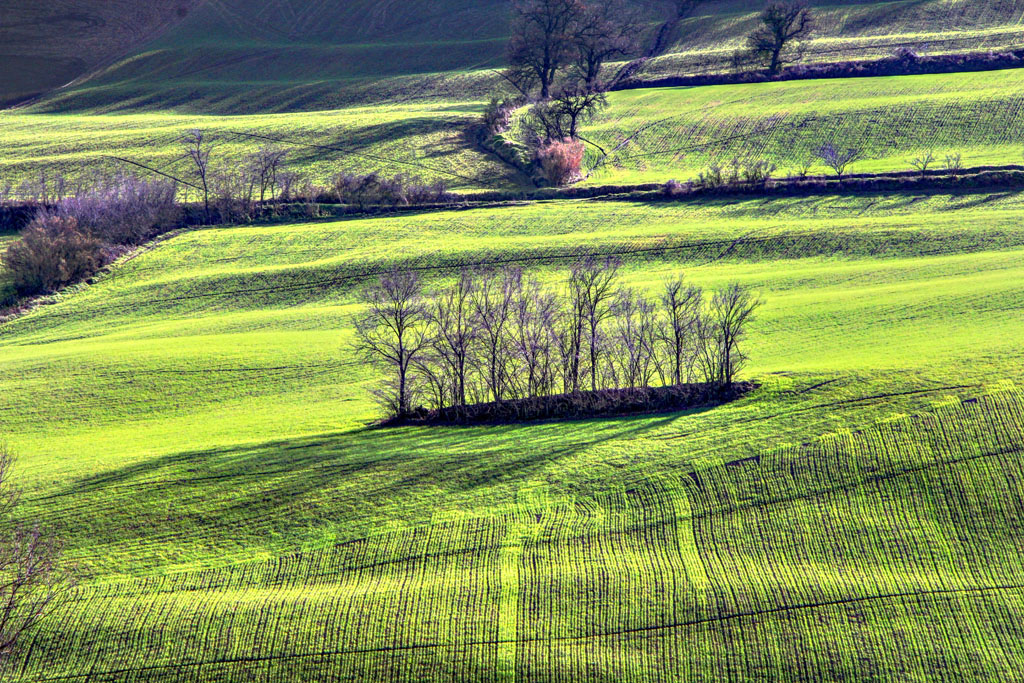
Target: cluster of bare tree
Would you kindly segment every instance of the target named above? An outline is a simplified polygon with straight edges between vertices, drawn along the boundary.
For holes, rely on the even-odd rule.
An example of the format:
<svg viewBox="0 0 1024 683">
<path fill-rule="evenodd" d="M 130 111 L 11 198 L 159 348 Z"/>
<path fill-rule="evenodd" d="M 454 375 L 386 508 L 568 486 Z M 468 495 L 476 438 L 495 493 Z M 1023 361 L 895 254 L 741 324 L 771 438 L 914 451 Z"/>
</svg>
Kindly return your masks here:
<svg viewBox="0 0 1024 683">
<path fill-rule="evenodd" d="M 731 385 L 746 359 L 741 347 L 760 300 L 742 285 L 732 285 L 711 295 L 679 278 L 667 281 L 658 299 L 619 285 L 619 262 L 615 259 L 590 257 L 575 264 L 560 287 L 549 287 L 516 268 L 462 271 L 453 282 L 428 293 L 416 271 L 395 271 L 386 274 L 363 292 L 367 310 L 356 322 L 356 350 L 385 373 L 375 395 L 392 416 L 407 416 L 422 400 L 436 410 L 476 404 L 616 388 L 623 389 L 698 382 L 724 386 Z"/>
<path fill-rule="evenodd" d="M 70 583 L 70 574 L 59 567 L 60 545 L 39 527 L 23 525 L 14 518 L 19 501 L 19 492 L 11 483 L 13 458 L 7 449 L 0 443 L 0 676 L 4 675 L 7 664 L 26 634 L 54 607 L 56 601 L 66 590 Z"/>
</svg>

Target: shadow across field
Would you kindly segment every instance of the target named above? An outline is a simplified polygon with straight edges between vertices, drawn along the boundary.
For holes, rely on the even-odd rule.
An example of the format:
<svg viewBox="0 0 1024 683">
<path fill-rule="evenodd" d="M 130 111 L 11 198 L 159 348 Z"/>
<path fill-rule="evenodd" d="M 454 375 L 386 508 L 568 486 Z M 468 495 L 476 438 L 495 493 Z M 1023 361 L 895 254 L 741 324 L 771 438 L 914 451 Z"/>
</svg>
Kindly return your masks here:
<svg viewBox="0 0 1024 683">
<path fill-rule="evenodd" d="M 217 548 L 239 560 L 263 551 L 288 552 L 329 532 L 332 538 L 358 538 L 398 519 L 404 525 L 428 522 L 437 509 L 476 510 L 512 500 L 525 483 L 547 480 L 563 463 L 600 444 L 629 441 L 671 424 L 680 415 L 667 415 L 659 419 L 593 421 L 573 423 L 451 429 L 404 428 L 384 431 L 364 429 L 244 446 L 169 454 L 79 479 L 53 495 L 31 499 L 28 508 L 45 512 L 47 522 L 61 528 L 72 556 L 87 566 L 103 565 L 115 556 L 129 564 L 128 573 L 143 572 L 151 566 L 167 565 L 166 549 L 173 547 L 183 563 Z"/>
</svg>

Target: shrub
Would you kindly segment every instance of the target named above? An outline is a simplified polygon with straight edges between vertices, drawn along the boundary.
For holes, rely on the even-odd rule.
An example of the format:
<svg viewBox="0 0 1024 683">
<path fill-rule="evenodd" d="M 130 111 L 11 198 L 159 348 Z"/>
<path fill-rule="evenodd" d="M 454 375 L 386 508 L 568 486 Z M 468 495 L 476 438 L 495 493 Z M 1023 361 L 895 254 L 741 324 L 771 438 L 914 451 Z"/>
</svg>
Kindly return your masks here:
<svg viewBox="0 0 1024 683">
<path fill-rule="evenodd" d="M 418 178 L 401 174 L 388 178 L 375 172 L 365 175 L 343 173 L 337 174 L 332 180 L 330 192 L 331 198 L 341 203 L 360 206 L 377 205 L 401 205 L 451 202 L 455 197 L 448 192 L 447 185 L 442 181 L 427 183 Z"/>
<path fill-rule="evenodd" d="M 915 63 L 919 61 L 920 57 L 913 49 L 905 46 L 900 46 L 893 52 L 892 59 L 895 61 L 905 63 Z"/>
<path fill-rule="evenodd" d="M 485 109 L 484 122 L 491 136 L 500 134 L 506 131 L 511 127 L 513 115 L 516 108 L 522 105 L 522 98 L 517 98 L 493 96 Z"/>
<path fill-rule="evenodd" d="M 663 192 L 666 197 L 677 197 L 686 193 L 688 188 L 685 184 L 675 179 L 671 179 L 664 185 Z"/>
<path fill-rule="evenodd" d="M 161 180 L 144 181 L 132 176 L 118 176 L 77 195 L 59 202 L 56 213 L 61 217 L 73 219 L 80 231 L 111 244 L 128 245 L 140 244 L 174 225 L 180 219 L 180 209 L 176 203 L 177 187 L 175 183 Z"/>
<path fill-rule="evenodd" d="M 581 170 L 584 153 L 584 144 L 577 140 L 564 139 L 551 141 L 541 146 L 537 152 L 537 160 L 545 179 L 554 186 L 565 186 L 581 179 Z"/>
<path fill-rule="evenodd" d="M 705 171 L 699 172 L 698 181 L 700 185 L 707 189 L 716 189 L 720 188 L 726 184 L 726 179 L 721 165 L 714 163 Z"/>
<path fill-rule="evenodd" d="M 52 292 L 66 285 L 86 279 L 96 273 L 105 263 L 103 246 L 100 240 L 81 231 L 76 220 L 72 217 L 49 214 L 42 214 L 32 221 L 19 240 L 9 246 L 3 260 L 17 292 L 22 295 L 32 295 Z"/>
<path fill-rule="evenodd" d="M 946 169 L 950 175 L 956 175 L 962 171 L 963 167 L 963 161 L 961 153 L 953 153 L 955 154 L 950 154 L 945 157 L 945 165 Z"/>
<path fill-rule="evenodd" d="M 744 182 L 753 185 L 757 185 L 764 186 L 772 177 L 777 169 L 776 165 L 765 160 L 758 160 L 743 167 L 742 173 Z"/>
</svg>

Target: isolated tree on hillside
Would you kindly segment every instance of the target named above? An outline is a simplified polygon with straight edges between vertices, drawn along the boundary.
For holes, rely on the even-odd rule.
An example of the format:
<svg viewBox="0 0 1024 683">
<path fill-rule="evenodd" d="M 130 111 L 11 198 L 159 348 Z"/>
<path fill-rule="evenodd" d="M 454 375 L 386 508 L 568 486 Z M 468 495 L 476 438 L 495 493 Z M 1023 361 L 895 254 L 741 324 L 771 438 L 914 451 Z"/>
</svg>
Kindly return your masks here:
<svg viewBox="0 0 1024 683">
<path fill-rule="evenodd" d="M 547 99 L 560 71 L 572 62 L 575 56 L 575 37 L 584 8 L 583 0 L 513 0 L 512 33 L 508 47 L 508 57 L 511 67 L 510 81 L 517 82 L 520 89 L 528 92 L 530 83 L 539 84 L 541 99 Z"/>
<path fill-rule="evenodd" d="M 847 148 L 843 150 L 836 147 L 831 143 L 825 143 L 818 151 L 816 156 L 828 167 L 830 168 L 837 174 L 838 180 L 841 184 L 847 168 L 861 157 L 863 151 L 858 148 Z"/>
<path fill-rule="evenodd" d="M 413 392 L 411 368 L 429 342 L 427 323 L 427 307 L 423 297 L 421 280 L 415 272 L 392 271 L 380 277 L 379 281 L 365 290 L 363 298 L 367 305 L 367 312 L 356 321 L 355 329 L 356 333 L 355 348 L 368 361 L 385 369 L 390 373 L 388 384 L 375 392 L 380 402 L 395 415 L 401 417 L 411 413 Z"/>
<path fill-rule="evenodd" d="M 777 74 L 786 63 L 800 60 L 803 55 L 803 42 L 813 33 L 815 26 L 814 18 L 807 4 L 803 2 L 772 2 L 764 9 L 759 18 L 760 25 L 747 37 L 747 45 L 751 56 L 765 66 L 772 75 Z"/>
<path fill-rule="evenodd" d="M 61 549 L 59 543 L 39 527 L 27 526 L 16 521 L 14 515 L 19 503 L 19 491 L 12 486 L 11 477 L 14 460 L 9 451 L 0 443 L 0 675 L 17 650 L 25 635 L 55 607 L 56 603 L 70 585 L 69 575 L 59 567 Z"/>
<path fill-rule="evenodd" d="M 603 109 L 607 107 L 607 99 L 605 93 L 581 82 L 564 84 L 558 88 L 551 99 L 537 104 L 530 110 L 530 115 L 526 122 L 526 126 L 532 126 L 534 134 L 546 142 L 578 139 L 581 126 L 590 121 Z"/>
</svg>

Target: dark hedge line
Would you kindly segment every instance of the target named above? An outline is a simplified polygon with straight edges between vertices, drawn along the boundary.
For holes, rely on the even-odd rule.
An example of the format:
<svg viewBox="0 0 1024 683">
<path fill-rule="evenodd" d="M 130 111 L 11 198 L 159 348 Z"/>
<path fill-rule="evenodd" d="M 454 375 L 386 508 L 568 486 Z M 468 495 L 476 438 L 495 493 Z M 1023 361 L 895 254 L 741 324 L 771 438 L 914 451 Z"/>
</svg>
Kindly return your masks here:
<svg viewBox="0 0 1024 683">
<path fill-rule="evenodd" d="M 726 387 L 715 384 L 685 384 L 676 386 L 601 390 L 472 405 L 434 410 L 419 409 L 410 415 L 381 422 L 381 426 L 504 424 L 549 420 L 573 420 L 679 412 L 685 410 L 718 406 L 738 399 L 757 388 L 754 382 L 738 382 Z"/>
<path fill-rule="evenodd" d="M 914 75 L 988 71 L 1024 67 L 1024 49 L 1001 53 L 981 52 L 928 56 L 904 55 L 876 60 L 866 60 L 816 64 L 797 65 L 785 68 L 774 77 L 762 71 L 708 74 L 647 79 L 637 78 L 614 84 L 611 90 L 626 90 L 646 88 L 723 85 L 796 80 Z"/>
</svg>

